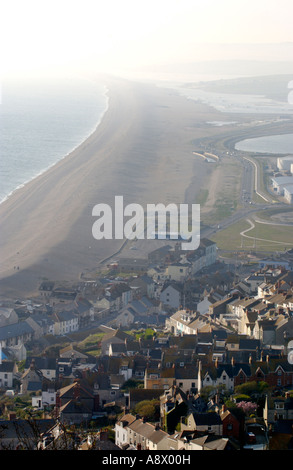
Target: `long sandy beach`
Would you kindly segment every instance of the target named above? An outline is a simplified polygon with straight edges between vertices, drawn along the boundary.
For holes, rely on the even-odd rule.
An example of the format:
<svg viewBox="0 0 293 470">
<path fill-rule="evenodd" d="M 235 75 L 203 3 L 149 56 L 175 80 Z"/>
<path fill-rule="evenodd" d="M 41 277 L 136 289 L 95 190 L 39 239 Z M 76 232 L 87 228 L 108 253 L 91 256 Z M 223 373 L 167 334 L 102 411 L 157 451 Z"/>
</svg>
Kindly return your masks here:
<svg viewBox="0 0 293 470">
<path fill-rule="evenodd" d="M 42 279 L 59 280 L 78 280 L 82 272 L 95 269 L 99 261 L 119 249 L 122 240 L 95 240 L 92 235 L 93 216 L 92 209 L 95 204 L 106 203 L 113 207 L 115 195 L 122 195 L 126 204 L 133 202 L 143 205 L 150 203 L 191 203 L 209 175 L 209 166 L 203 160 L 194 158 L 192 140 L 205 134 L 200 125 L 203 121 L 217 119 L 218 113 L 207 106 L 180 97 L 174 91 L 124 80 L 111 79 L 109 83 L 109 107 L 96 131 L 74 151 L 50 169 L 17 191 L 0 206 L 1 233 L 0 244 L 0 287 L 2 295 L 34 293 Z"/>
</svg>

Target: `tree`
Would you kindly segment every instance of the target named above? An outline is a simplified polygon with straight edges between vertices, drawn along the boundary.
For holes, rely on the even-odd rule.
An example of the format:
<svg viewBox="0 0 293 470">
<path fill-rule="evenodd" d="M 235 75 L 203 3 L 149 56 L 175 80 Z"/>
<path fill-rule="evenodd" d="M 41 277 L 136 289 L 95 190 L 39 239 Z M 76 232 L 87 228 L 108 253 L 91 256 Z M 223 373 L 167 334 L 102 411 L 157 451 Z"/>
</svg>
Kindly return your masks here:
<svg viewBox="0 0 293 470">
<path fill-rule="evenodd" d="M 144 400 L 139 403 L 135 406 L 135 413 L 138 414 L 143 417 L 148 421 L 149 421 L 153 422 L 157 420 L 159 415 L 159 408 L 160 404 L 158 400 L 154 399 L 152 400 Z"/>
<path fill-rule="evenodd" d="M 242 409 L 246 415 L 246 416 L 250 416 L 256 412 L 257 408 L 257 404 L 252 402 L 244 401 L 240 401 L 242 402 L 237 403 L 237 407 Z"/>
<path fill-rule="evenodd" d="M 250 381 L 252 382 L 247 382 L 243 384 L 239 385 L 235 387 L 235 392 L 238 394 L 244 394 L 250 396 L 253 394 L 261 394 L 268 388 L 268 384 L 266 382 L 262 381 L 256 382 L 258 381 Z"/>
<path fill-rule="evenodd" d="M 123 390 L 127 390 L 128 391 L 130 389 L 140 388 L 140 385 L 143 385 L 143 381 L 139 381 L 134 379 L 128 379 L 124 384 L 123 386 Z"/>
</svg>

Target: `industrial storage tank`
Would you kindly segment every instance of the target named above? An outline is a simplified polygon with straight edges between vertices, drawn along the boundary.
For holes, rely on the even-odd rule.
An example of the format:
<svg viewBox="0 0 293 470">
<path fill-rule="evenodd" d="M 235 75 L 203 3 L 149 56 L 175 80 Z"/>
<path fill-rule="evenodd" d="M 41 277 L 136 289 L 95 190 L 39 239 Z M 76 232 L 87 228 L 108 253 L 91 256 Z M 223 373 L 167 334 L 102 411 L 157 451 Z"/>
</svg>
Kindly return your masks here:
<svg viewBox="0 0 293 470">
<path fill-rule="evenodd" d="M 277 166 L 279 170 L 284 170 L 289 171 L 291 170 L 291 166 L 293 163 L 293 155 L 286 155 L 288 156 L 280 157 L 278 158 L 277 162 Z"/>
</svg>

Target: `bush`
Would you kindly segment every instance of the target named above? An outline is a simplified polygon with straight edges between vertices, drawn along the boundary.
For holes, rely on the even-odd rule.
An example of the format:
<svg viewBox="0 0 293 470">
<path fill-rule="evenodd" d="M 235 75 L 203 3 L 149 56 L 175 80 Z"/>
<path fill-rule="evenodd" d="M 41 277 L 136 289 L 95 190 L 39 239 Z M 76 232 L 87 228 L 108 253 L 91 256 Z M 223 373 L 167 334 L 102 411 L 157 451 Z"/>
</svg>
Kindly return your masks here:
<svg viewBox="0 0 293 470">
<path fill-rule="evenodd" d="M 241 385 L 236 386 L 235 388 L 235 392 L 239 394 L 244 394 L 250 396 L 255 393 L 261 394 L 262 393 L 268 388 L 268 384 L 266 382 L 262 381 L 258 382 L 254 381 L 250 382 L 248 382 Z"/>
<path fill-rule="evenodd" d="M 139 416 L 143 417 L 148 421 L 153 422 L 157 420 L 159 415 L 159 408 L 160 404 L 158 400 L 154 399 L 152 400 L 145 400 L 137 404 L 135 408 L 135 413 L 141 415 Z"/>
</svg>

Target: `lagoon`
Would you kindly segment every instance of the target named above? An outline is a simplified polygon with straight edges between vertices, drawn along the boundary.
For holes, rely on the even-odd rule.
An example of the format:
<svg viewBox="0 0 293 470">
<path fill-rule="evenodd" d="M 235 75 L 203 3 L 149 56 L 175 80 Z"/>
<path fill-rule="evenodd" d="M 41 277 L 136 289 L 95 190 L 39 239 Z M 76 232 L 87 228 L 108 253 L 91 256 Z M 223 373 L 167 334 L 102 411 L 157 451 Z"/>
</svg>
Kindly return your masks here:
<svg viewBox="0 0 293 470">
<path fill-rule="evenodd" d="M 235 149 L 242 151 L 263 153 L 276 154 L 293 154 L 293 134 L 285 134 L 283 135 L 274 135 L 261 137 L 242 140 L 235 145 Z"/>
</svg>

